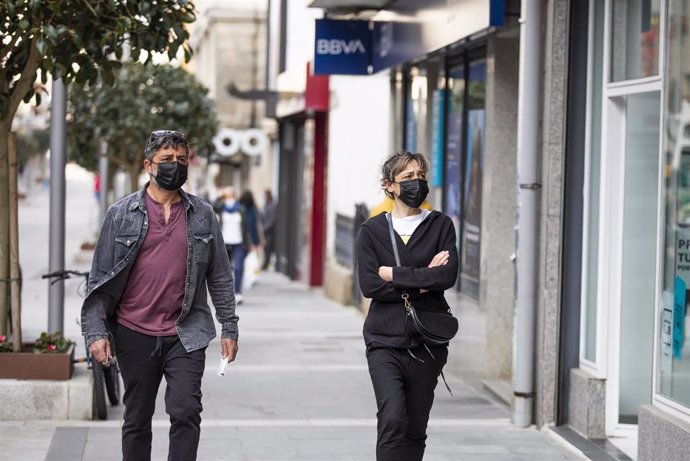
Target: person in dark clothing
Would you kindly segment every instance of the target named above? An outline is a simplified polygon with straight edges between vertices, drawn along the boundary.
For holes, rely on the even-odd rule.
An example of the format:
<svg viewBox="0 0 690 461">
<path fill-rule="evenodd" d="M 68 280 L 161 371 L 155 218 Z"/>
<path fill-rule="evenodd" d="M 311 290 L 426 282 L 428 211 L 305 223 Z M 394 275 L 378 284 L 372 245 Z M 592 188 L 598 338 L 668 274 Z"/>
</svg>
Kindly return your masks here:
<svg viewBox="0 0 690 461">
<path fill-rule="evenodd" d="M 406 313 L 402 296 L 406 292 L 416 309 L 447 312 L 449 307 L 444 297 L 444 290 L 455 286 L 458 270 L 455 229 L 450 218 L 437 211 L 424 210 L 420 208 L 428 193 L 426 178 L 428 163 L 422 154 L 399 152 L 390 157 L 382 167 L 381 185 L 387 196 L 394 200 L 392 213 L 383 213 L 368 220 L 361 226 L 357 240 L 358 275 L 362 294 L 372 300 L 363 329 L 369 370 L 377 402 L 378 412 L 376 460 L 381 461 L 422 461 L 426 443 L 426 430 L 437 381 L 448 356 L 448 345 L 428 346 L 419 343 L 407 333 L 405 326 Z M 392 219 L 402 266 L 396 266 L 387 219 Z"/>
<path fill-rule="evenodd" d="M 245 265 L 246 273 L 244 276 L 245 282 L 245 286 L 251 287 L 256 280 L 257 275 L 260 269 L 259 255 L 263 240 L 262 226 L 260 213 L 256 205 L 252 192 L 246 189 L 239 198 L 239 202 L 244 210 L 244 214 L 246 219 L 247 231 L 249 238 L 249 243 Z"/>
<path fill-rule="evenodd" d="M 252 192 L 246 189 L 240 196 L 239 201 L 244 210 L 247 223 L 247 229 L 249 236 L 249 244 L 250 246 L 249 251 L 256 251 L 261 244 L 262 240 L 261 224 L 259 214 Z"/>
<path fill-rule="evenodd" d="M 206 349 L 216 332 L 208 299 L 209 293 L 221 328 L 221 355 L 232 362 L 237 354 L 238 327 L 230 264 L 223 243 L 221 230 L 209 203 L 180 189 L 186 180 L 189 161 L 189 145 L 183 133 L 169 130 L 159 130 L 151 133 L 144 149 L 143 167 L 151 179 L 142 189 L 112 205 L 104 218 L 93 257 L 87 295 L 82 306 L 81 327 L 93 359 L 107 366 L 116 353 L 124 384 L 124 422 L 122 426 L 122 456 L 124 461 L 150 460 L 152 439 L 151 423 L 162 378 L 166 380 L 165 407 L 170 419 L 168 460 L 191 461 L 196 460 L 199 441 L 202 406 L 201 383 L 205 368 Z"/>
<path fill-rule="evenodd" d="M 271 259 L 274 252 L 275 244 L 275 227 L 277 215 L 277 203 L 273 200 L 273 196 L 271 190 L 267 189 L 264 191 L 265 203 L 263 210 L 263 222 L 264 244 L 264 261 L 262 266 L 262 270 L 267 270 L 270 264 Z"/>
</svg>

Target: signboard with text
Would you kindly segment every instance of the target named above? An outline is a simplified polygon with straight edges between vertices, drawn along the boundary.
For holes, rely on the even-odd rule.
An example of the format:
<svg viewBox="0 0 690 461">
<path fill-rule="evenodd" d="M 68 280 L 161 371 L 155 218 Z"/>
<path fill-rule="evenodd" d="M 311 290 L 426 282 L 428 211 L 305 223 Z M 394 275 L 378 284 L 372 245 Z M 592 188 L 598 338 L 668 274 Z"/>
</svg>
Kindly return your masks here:
<svg viewBox="0 0 690 461">
<path fill-rule="evenodd" d="M 316 23 L 314 66 L 314 73 L 318 75 L 329 74 L 358 75 L 366 75 L 370 73 L 371 40 L 371 34 L 368 21 L 356 20 L 341 20 L 319 19 Z"/>
<path fill-rule="evenodd" d="M 505 9 L 505 0 L 398 0 L 374 17 L 372 21 L 320 19 L 316 20 L 315 48 L 314 52 L 315 74 L 367 75 L 415 59 L 477 33 L 504 25 Z"/>
</svg>

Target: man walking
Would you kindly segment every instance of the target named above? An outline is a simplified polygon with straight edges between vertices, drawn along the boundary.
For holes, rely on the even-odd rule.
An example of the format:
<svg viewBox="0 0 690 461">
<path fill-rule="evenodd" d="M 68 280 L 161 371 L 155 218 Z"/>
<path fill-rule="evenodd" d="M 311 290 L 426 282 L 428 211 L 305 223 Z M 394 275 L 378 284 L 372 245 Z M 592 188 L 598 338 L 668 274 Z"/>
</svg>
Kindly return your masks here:
<svg viewBox="0 0 690 461">
<path fill-rule="evenodd" d="M 82 333 L 95 360 L 107 365 L 116 352 L 125 388 L 123 400 L 125 409 L 122 431 L 123 460 L 151 460 L 151 421 L 154 413 L 156 396 L 162 377 L 166 378 L 165 406 L 171 422 L 169 437 L 169 460 L 195 460 L 200 436 L 201 382 L 205 366 L 205 350 L 216 331 L 206 297 L 209 292 L 215 308 L 216 319 L 221 325 L 221 354 L 232 362 L 236 357 L 238 332 L 231 269 L 218 222 L 210 204 L 180 189 L 187 177 L 190 150 L 186 137 L 179 131 L 160 130 L 152 132 L 145 147 L 143 165 L 151 180 L 142 189 L 112 205 L 104 218 L 94 255 L 87 296 L 82 307 Z"/>
</svg>

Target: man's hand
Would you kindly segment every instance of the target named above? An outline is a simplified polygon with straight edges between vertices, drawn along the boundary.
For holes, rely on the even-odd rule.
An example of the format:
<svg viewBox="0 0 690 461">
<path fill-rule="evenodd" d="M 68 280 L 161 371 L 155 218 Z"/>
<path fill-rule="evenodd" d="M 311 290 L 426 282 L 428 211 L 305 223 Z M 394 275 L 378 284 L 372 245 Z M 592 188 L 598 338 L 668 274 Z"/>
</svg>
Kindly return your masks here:
<svg viewBox="0 0 690 461">
<path fill-rule="evenodd" d="M 93 358 L 100 363 L 104 365 L 107 365 L 112 356 L 110 341 L 107 339 L 101 339 L 92 343 L 89 347 L 89 351 Z"/>
<path fill-rule="evenodd" d="M 229 363 L 235 360 L 238 348 L 237 340 L 232 339 L 222 338 L 221 341 L 221 353 L 222 357 L 227 357 Z"/>
<path fill-rule="evenodd" d="M 449 260 L 449 251 L 445 250 L 444 250 L 435 255 L 432 259 L 428 266 L 429 268 L 441 266 L 447 264 Z"/>
<path fill-rule="evenodd" d="M 393 268 L 389 266 L 380 266 L 378 272 L 379 277 L 383 279 L 384 281 L 391 282 L 393 281 Z"/>
</svg>

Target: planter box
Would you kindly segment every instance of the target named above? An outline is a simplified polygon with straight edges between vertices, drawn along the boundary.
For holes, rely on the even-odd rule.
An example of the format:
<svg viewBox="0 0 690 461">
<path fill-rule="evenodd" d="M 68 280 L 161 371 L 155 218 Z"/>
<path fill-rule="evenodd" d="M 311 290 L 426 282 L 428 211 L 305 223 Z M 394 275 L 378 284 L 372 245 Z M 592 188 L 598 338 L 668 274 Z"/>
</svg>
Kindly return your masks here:
<svg viewBox="0 0 690 461">
<path fill-rule="evenodd" d="M 36 353 L 32 352 L 32 345 L 25 345 L 25 352 L 14 353 L 14 352 L 0 353 L 0 379 L 28 379 L 51 380 L 69 380 L 72 376 L 74 369 L 73 359 L 74 357 L 74 343 L 65 353 Z"/>
</svg>

